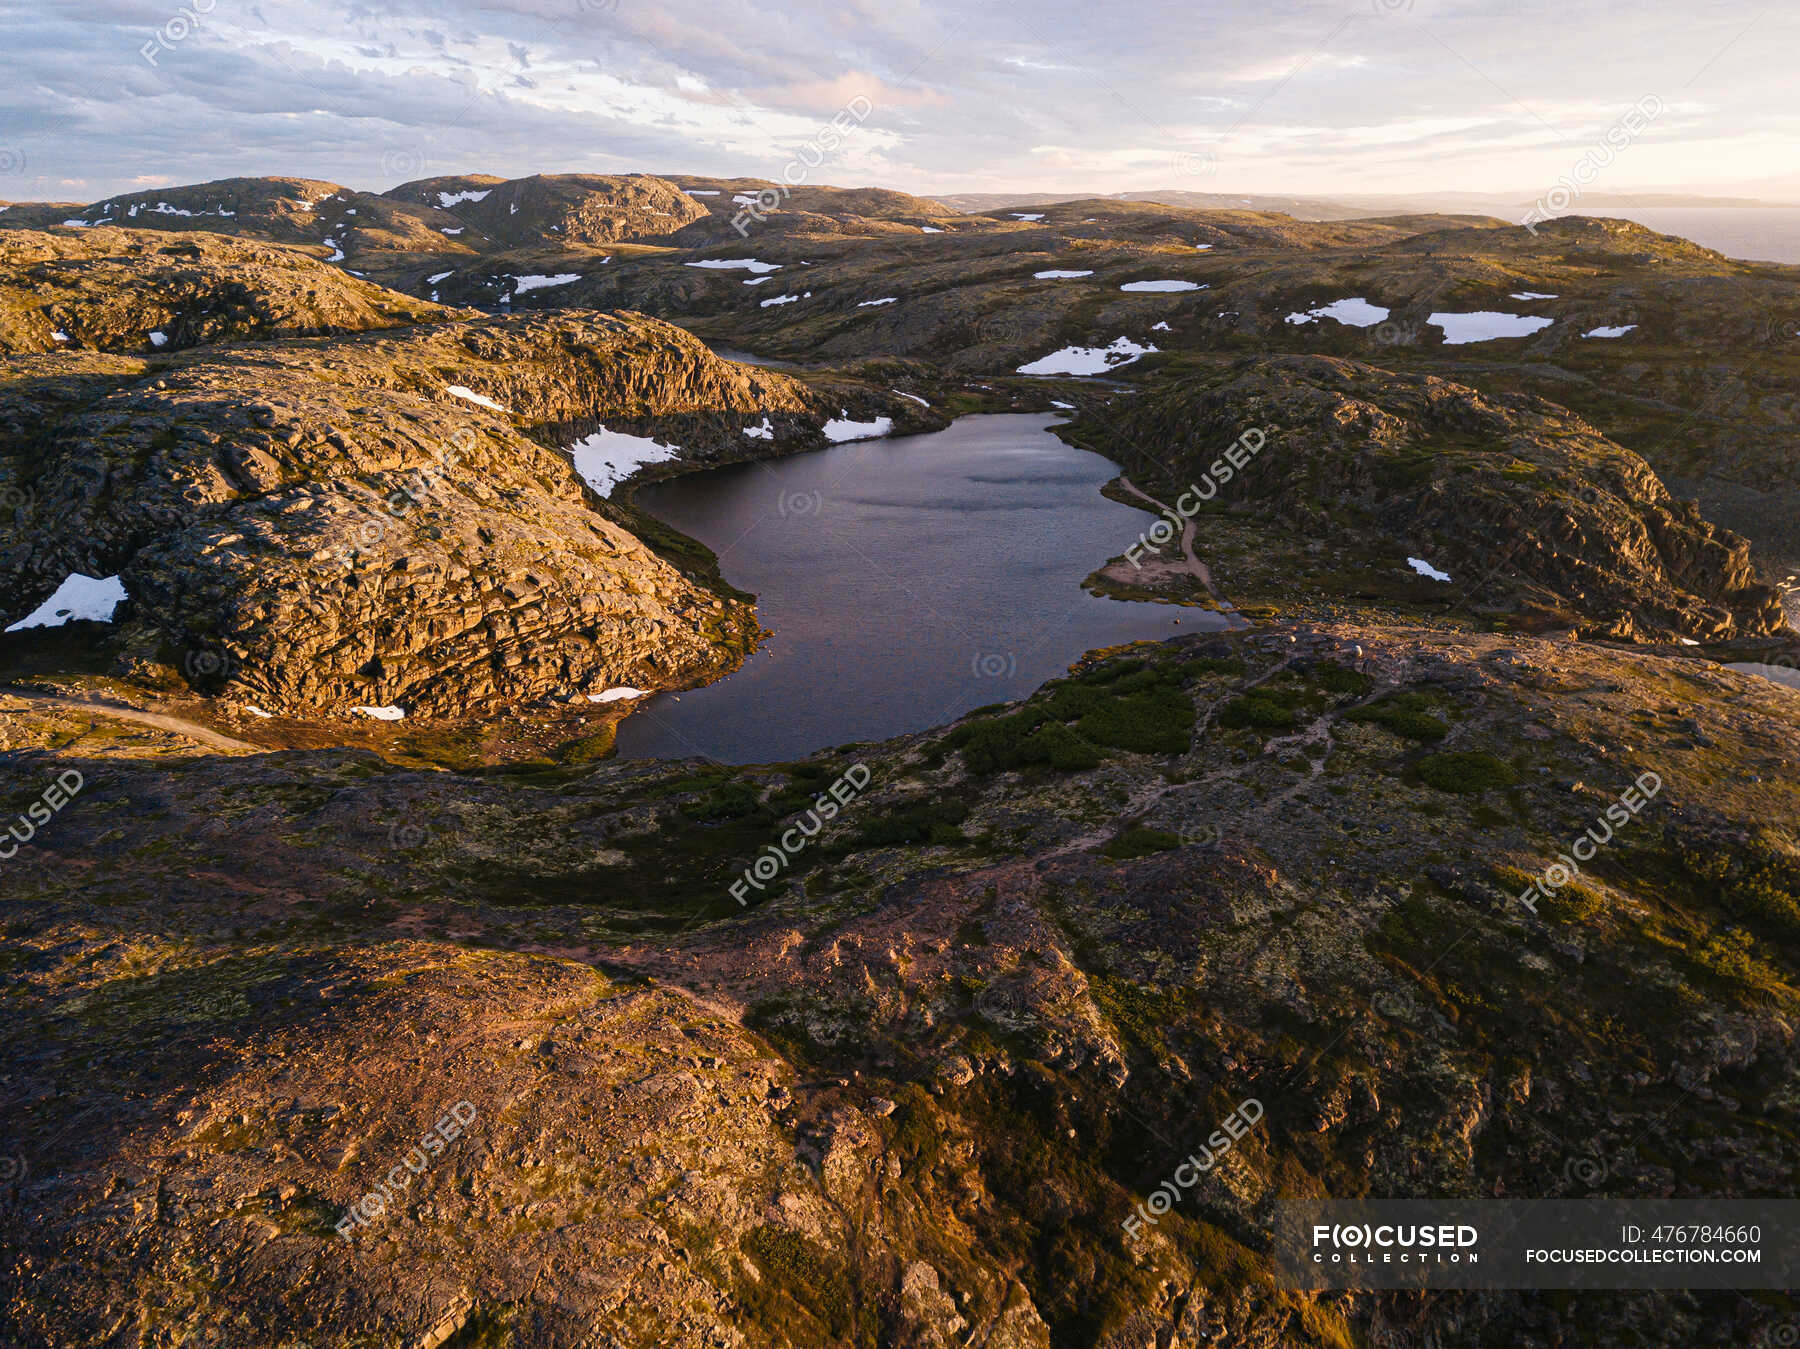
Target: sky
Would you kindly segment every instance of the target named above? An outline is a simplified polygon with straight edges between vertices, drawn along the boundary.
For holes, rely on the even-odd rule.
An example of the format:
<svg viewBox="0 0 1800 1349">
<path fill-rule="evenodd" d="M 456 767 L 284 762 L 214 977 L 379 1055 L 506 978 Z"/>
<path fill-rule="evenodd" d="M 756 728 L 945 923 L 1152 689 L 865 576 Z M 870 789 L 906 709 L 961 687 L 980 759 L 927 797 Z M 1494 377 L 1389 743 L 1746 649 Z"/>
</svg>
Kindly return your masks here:
<svg viewBox="0 0 1800 1349">
<path fill-rule="evenodd" d="M 462 173 L 649 172 L 780 178 L 927 193 L 1187 191 L 1337 195 L 1479 193 L 1538 199 L 1586 162 L 1586 193 L 1675 191 L 1800 201 L 1800 111 L 1792 97 L 1800 5 L 1715 0 L 961 0 L 466 0 L 0 0 L 0 199 L 90 201 L 121 192 L 235 176 L 304 175 L 377 192 L 414 178 Z"/>
</svg>

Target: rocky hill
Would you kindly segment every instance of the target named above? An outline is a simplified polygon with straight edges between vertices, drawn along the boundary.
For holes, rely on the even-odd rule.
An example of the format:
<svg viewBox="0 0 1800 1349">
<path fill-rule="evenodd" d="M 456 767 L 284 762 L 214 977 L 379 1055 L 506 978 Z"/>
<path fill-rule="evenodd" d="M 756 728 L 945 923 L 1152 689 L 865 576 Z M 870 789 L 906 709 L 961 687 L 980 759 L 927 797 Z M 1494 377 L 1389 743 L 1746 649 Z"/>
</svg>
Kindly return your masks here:
<svg viewBox="0 0 1800 1349">
<path fill-rule="evenodd" d="M 624 685 L 658 688 L 714 675 L 743 655 L 756 631 L 742 602 L 713 595 L 648 549 L 582 485 L 567 448 L 605 422 L 680 428 L 696 454 L 774 413 L 788 436 L 819 435 L 812 394 L 785 376 L 724 363 L 682 331 L 627 315 L 448 323 L 392 336 L 203 352 L 155 366 L 92 371 L 93 384 L 48 400 L 38 386 L 65 374 L 60 354 L 14 361 L 5 474 L 24 504 L 0 551 L 4 619 L 26 614 L 71 574 L 121 577 L 132 602 L 118 638 L 125 662 L 145 672 L 167 665 L 203 687 L 271 710 L 323 716 L 366 705 L 440 715 Z"/>
<path fill-rule="evenodd" d="M 686 225 L 710 215 L 705 206 L 667 180 L 650 176 L 550 175 L 507 181 L 483 177 L 423 180 L 398 187 L 385 194 L 388 198 L 420 202 L 449 211 L 502 249 L 533 242 L 558 242 L 572 246 L 665 240 Z"/>
<path fill-rule="evenodd" d="M 1800 983 L 1793 693 L 1712 667 L 1578 643 L 1410 629 L 1292 628 L 1127 652 L 957 727 L 767 769 L 642 764 L 519 775 L 418 773 L 343 751 L 157 761 L 88 722 L 9 700 L 8 735 L 41 721 L 57 751 L 14 753 L 23 793 L 72 768 L 85 777 L 80 803 L 7 867 L 8 1021 L 0 1057 L 9 1162 L 0 1308 L 16 1344 L 349 1343 L 796 1347 L 1249 1345 L 1743 1345 L 1781 1330 L 1785 1298 L 1748 1294 L 1299 1295 L 1275 1289 L 1266 1257 L 1272 1198 L 1316 1193 L 1552 1196 L 1793 1193 L 1795 1025 Z M 856 762 L 870 785 L 748 912 L 728 889 L 760 847 Z M 1611 803 L 1650 773 L 1655 797 L 1579 879 L 1530 909 L 1515 899 Z M 1247 1097 L 1262 1120 L 1172 1211 L 1134 1240 L 1124 1219 Z"/>
<path fill-rule="evenodd" d="M 1321 542 L 1398 575 L 1410 557 L 1423 561 L 1462 602 L 1621 641 L 1715 642 L 1770 635 L 1786 629 L 1778 591 L 1758 581 L 1748 542 L 1708 523 L 1693 503 L 1676 501 L 1642 460 L 1559 406 L 1521 395 L 1492 397 L 1430 376 L 1402 376 L 1357 362 L 1319 357 L 1248 358 L 1213 372 L 1172 381 L 1074 428 L 1073 434 L 1113 457 L 1161 499 L 1196 515 L 1224 509 L 1266 524 L 1267 566 L 1306 573 Z"/>
<path fill-rule="evenodd" d="M 353 278 L 300 251 L 198 232 L 176 239 L 135 229 L 99 228 L 77 232 L 0 231 L 0 356 L 59 351 L 155 352 L 223 342 L 356 332 L 450 319 L 452 311 Z"/>
<path fill-rule="evenodd" d="M 762 179 L 478 175 L 425 179 L 380 196 L 302 179 L 243 179 L 0 214 L 0 628 L 79 574 L 121 587 L 115 621 L 0 634 L 0 1349 L 369 1346 L 433 1349 L 1089 1349 L 1779 1345 L 1794 1336 L 1783 1294 L 1299 1294 L 1277 1287 L 1269 1255 L 1275 1202 L 1302 1196 L 1791 1196 L 1800 1180 L 1795 1027 L 1800 1016 L 1800 694 L 1715 662 L 1796 660 L 1771 568 L 1793 519 L 1800 270 L 1744 263 L 1618 222 L 1564 221 L 1533 234 L 1476 218 L 1308 222 L 1260 212 L 1098 199 L 962 216 L 896 192 L 803 187 L 737 232 Z M 1091 653 L 1033 695 L 886 742 L 828 748 L 788 764 L 606 761 L 633 691 L 689 688 L 733 669 L 766 634 L 718 558 L 609 490 L 658 441 L 643 477 L 826 447 L 829 421 L 887 419 L 901 436 L 973 411 L 1059 410 L 1065 437 L 1113 456 L 1147 537 L 1090 582 L 1116 596 L 1235 607 L 1231 632 Z M 1249 1098 L 1259 1122 L 1154 1224 L 1126 1221 Z M 1712 522 L 1722 484 L 1755 499 L 1750 543 Z M 1632 793 L 1639 804 L 1576 871 L 1554 867 Z M 791 361 L 781 369 L 724 359 L 700 339 Z"/>
</svg>

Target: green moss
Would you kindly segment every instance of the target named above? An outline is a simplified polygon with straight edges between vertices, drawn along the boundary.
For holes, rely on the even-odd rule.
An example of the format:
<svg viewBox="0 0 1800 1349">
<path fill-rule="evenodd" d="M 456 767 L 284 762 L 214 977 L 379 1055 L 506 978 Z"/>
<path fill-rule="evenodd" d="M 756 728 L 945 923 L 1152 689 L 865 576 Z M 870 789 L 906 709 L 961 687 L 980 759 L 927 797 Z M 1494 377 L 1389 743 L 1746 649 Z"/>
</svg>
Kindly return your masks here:
<svg viewBox="0 0 1800 1349">
<path fill-rule="evenodd" d="M 1583 923 L 1591 919 L 1604 908 L 1604 900 L 1601 894 L 1576 880 L 1559 889 L 1549 891 L 1538 900 L 1539 915 L 1552 923 L 1563 924 Z"/>
<path fill-rule="evenodd" d="M 942 1157 L 948 1134 L 947 1127 L 930 1095 L 916 1084 L 908 1083 L 891 1093 L 897 1105 L 893 1120 L 894 1133 L 891 1147 L 902 1160 L 904 1171 L 909 1175 L 927 1171 Z"/>
<path fill-rule="evenodd" d="M 1242 677 L 1246 671 L 1242 660 L 1200 657 L 1183 662 L 1180 668 L 1188 677 L 1203 678 L 1225 676 Z"/>
<path fill-rule="evenodd" d="M 1334 662 L 1323 662 L 1314 673 L 1317 682 L 1331 693 L 1342 696 L 1361 696 L 1367 693 L 1373 685 L 1373 681 L 1366 675 Z"/>
<path fill-rule="evenodd" d="M 1768 994 L 1783 1002 L 1793 995 L 1779 971 L 1760 955 L 1752 934 L 1742 930 L 1731 930 L 1711 936 L 1688 952 L 1689 963 L 1698 970 L 1715 978 L 1753 992 Z"/>
<path fill-rule="evenodd" d="M 1089 991 L 1096 1005 L 1125 1040 L 1156 1056 L 1164 1054 L 1166 1035 L 1189 1018 L 1198 1002 L 1197 994 L 1185 987 L 1163 988 L 1142 985 L 1100 974 L 1089 974 Z"/>
<path fill-rule="evenodd" d="M 1220 711 L 1218 719 L 1220 724 L 1229 729 L 1247 729 L 1261 732 L 1286 731 L 1294 728 L 1298 720 L 1298 712 L 1292 700 L 1282 698 L 1277 692 L 1259 688 L 1230 701 Z"/>
<path fill-rule="evenodd" d="M 1191 671 L 1183 664 L 1132 659 L 1106 662 L 1071 679 L 1051 683 L 1030 705 L 1010 715 L 967 722 L 944 741 L 946 747 L 963 749 L 965 766 L 977 774 L 1033 767 L 1047 767 L 1057 771 L 1080 771 L 1097 767 L 1109 749 L 1151 754 L 1181 754 L 1190 747 L 1196 717 L 1191 699 L 1181 688 Z"/>
<path fill-rule="evenodd" d="M 1405 493 L 1421 488 L 1432 481 L 1436 471 L 1439 456 L 1433 450 L 1420 450 L 1386 455 L 1377 460 L 1374 471 L 1377 485 L 1389 493 Z"/>
<path fill-rule="evenodd" d="M 752 785 L 734 782 L 717 788 L 704 800 L 685 804 L 680 811 L 689 819 L 700 822 L 716 822 L 739 819 L 762 812 L 763 806 L 760 793 Z"/>
<path fill-rule="evenodd" d="M 1714 904 L 1728 914 L 1778 941 L 1800 941 L 1800 863 L 1771 845 L 1762 842 L 1731 852 L 1711 846 L 1684 846 L 1675 850 L 1672 859 L 1683 881 L 1701 898 L 1710 897 Z"/>
<path fill-rule="evenodd" d="M 512 1313 L 510 1306 L 500 1306 L 480 1309 L 472 1313 L 461 1328 L 443 1345 L 443 1349 L 503 1349 L 517 1342 L 511 1329 Z"/>
<path fill-rule="evenodd" d="M 959 826 L 967 817 L 970 808 L 960 801 L 934 798 L 910 801 L 886 807 L 884 814 L 865 823 L 850 841 L 848 851 L 853 852 L 872 848 L 905 845 L 955 845 L 966 841 Z"/>
<path fill-rule="evenodd" d="M 947 738 L 946 745 L 963 750 L 965 764 L 971 772 L 982 775 L 1036 766 L 1062 771 L 1080 771 L 1097 767 L 1103 759 L 1097 749 L 1060 723 L 1049 721 L 1042 709 L 1029 709 L 1013 715 L 964 726 Z"/>
<path fill-rule="evenodd" d="M 1514 785 L 1518 776 L 1511 767 L 1491 754 L 1481 751 L 1466 751 L 1432 755 L 1420 760 L 1416 767 L 1420 778 L 1428 785 L 1442 791 L 1463 794 L 1473 794 Z"/>
<path fill-rule="evenodd" d="M 1349 713 L 1347 719 L 1354 722 L 1375 724 L 1402 738 L 1428 743 L 1440 741 L 1448 734 L 1449 726 L 1432 713 L 1435 705 L 1431 699 L 1420 693 L 1408 692 L 1384 698 L 1367 707 L 1356 709 Z"/>
<path fill-rule="evenodd" d="M 564 764 L 581 764 L 599 761 L 610 757 L 614 750 L 615 736 L 613 728 L 609 727 L 602 731 L 567 742 L 558 748 L 556 756 L 558 762 Z"/>
<path fill-rule="evenodd" d="M 1084 714 L 1076 724 L 1076 732 L 1091 743 L 1140 753 L 1183 754 L 1190 748 L 1196 715 L 1191 701 L 1178 690 L 1163 688 L 1137 693 L 1101 704 Z"/>
<path fill-rule="evenodd" d="M 841 1345 L 874 1344 L 874 1315 L 860 1317 L 849 1273 L 843 1261 L 808 1238 L 786 1229 L 763 1225 L 750 1230 L 742 1245 L 762 1276 L 759 1280 L 741 1279 L 735 1292 L 747 1311 L 772 1332 L 779 1328 L 787 1342 Z"/>
<path fill-rule="evenodd" d="M 1179 836 L 1165 831 L 1140 827 L 1130 829 L 1117 836 L 1106 845 L 1104 851 L 1107 856 L 1116 860 L 1131 860 L 1178 848 L 1182 842 Z"/>
<path fill-rule="evenodd" d="M 1577 880 L 1555 890 L 1542 886 L 1537 878 L 1518 868 L 1510 866 L 1496 866 L 1489 872 L 1494 884 L 1511 899 L 1534 890 L 1538 893 L 1533 901 L 1539 916 L 1553 923 L 1568 924 L 1586 922 L 1604 909 L 1604 898 L 1599 892 Z"/>
</svg>

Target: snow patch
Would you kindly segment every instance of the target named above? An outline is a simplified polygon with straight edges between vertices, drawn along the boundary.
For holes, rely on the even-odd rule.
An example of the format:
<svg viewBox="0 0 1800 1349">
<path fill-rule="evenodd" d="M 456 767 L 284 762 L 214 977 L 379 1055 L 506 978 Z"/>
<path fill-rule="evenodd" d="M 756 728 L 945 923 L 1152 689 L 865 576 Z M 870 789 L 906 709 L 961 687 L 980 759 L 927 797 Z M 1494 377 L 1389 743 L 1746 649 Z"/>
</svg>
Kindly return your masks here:
<svg viewBox="0 0 1800 1349">
<path fill-rule="evenodd" d="M 492 189 L 474 190 L 457 193 L 439 192 L 439 208 L 446 209 L 465 202 L 473 202 L 478 203 L 485 200 L 490 194 Z"/>
<path fill-rule="evenodd" d="M 1328 318 L 1347 326 L 1363 328 L 1377 325 L 1388 320 L 1391 310 L 1372 304 L 1362 297 L 1355 297 L 1334 302 L 1305 311 L 1287 315 L 1286 323 L 1304 325 Z"/>
<path fill-rule="evenodd" d="M 644 465 L 674 460 L 680 452 L 679 446 L 661 444 L 650 438 L 600 429 L 578 442 L 569 449 L 577 473 L 599 496 L 608 497 L 619 484 Z"/>
<path fill-rule="evenodd" d="M 1040 271 L 1034 274 L 1035 279 L 1077 279 L 1091 276 L 1095 273 L 1091 270 L 1050 270 Z"/>
<path fill-rule="evenodd" d="M 624 700 L 633 700 L 650 695 L 652 691 L 639 689 L 632 687 L 616 687 L 597 693 L 591 693 L 587 695 L 588 700 L 595 703 L 608 703 Z"/>
<path fill-rule="evenodd" d="M 74 572 L 65 579 L 51 597 L 25 618 L 5 628 L 8 633 L 38 627 L 60 627 L 71 621 L 111 622 L 116 607 L 129 598 L 119 577 L 95 578 Z"/>
<path fill-rule="evenodd" d="M 748 438 L 769 441 L 774 439 L 774 429 L 769 418 L 766 414 L 760 426 L 745 427 L 742 433 Z"/>
<path fill-rule="evenodd" d="M 765 308 L 784 305 L 796 302 L 803 297 L 795 295 L 783 295 L 761 301 L 760 307 Z"/>
<path fill-rule="evenodd" d="M 1553 300 L 1560 297 L 1555 294 L 1522 291 L 1511 294 L 1510 298 L 1523 301 L 1534 301 Z"/>
<path fill-rule="evenodd" d="M 1598 327 L 1583 334 L 1585 339 L 1613 339 L 1620 338 L 1637 329 L 1638 325 L 1632 325 Z"/>
<path fill-rule="evenodd" d="M 1443 330 L 1446 346 L 1528 336 L 1552 325 L 1555 319 L 1510 314 L 1488 311 L 1465 313 L 1433 313 L 1426 322 Z"/>
<path fill-rule="evenodd" d="M 1439 582 L 1450 582 L 1452 579 L 1450 575 L 1437 569 L 1424 559 L 1409 556 L 1408 563 L 1417 574 Z"/>
<path fill-rule="evenodd" d="M 928 408 L 932 407 L 928 401 L 916 395 L 906 393 L 899 390 L 895 389 L 890 391 L 901 397 L 909 399 L 916 402 L 922 406 Z"/>
<path fill-rule="evenodd" d="M 1165 321 L 1152 325 L 1152 331 L 1172 332 L 1172 327 Z"/>
<path fill-rule="evenodd" d="M 878 417 L 868 422 L 858 422 L 846 419 L 834 419 L 827 422 L 823 429 L 825 436 L 834 443 L 841 443 L 885 437 L 891 434 L 893 427 L 892 418 Z"/>
<path fill-rule="evenodd" d="M 1166 279 L 1128 283 L 1121 286 L 1120 291 L 1131 293 L 1166 293 L 1195 291 L 1209 288 L 1202 284 L 1184 280 Z"/>
<path fill-rule="evenodd" d="M 753 259 L 709 259 L 690 262 L 683 264 L 692 267 L 713 270 L 746 270 L 759 274 L 770 273 L 780 269 L 781 264 L 772 264 Z"/>
<path fill-rule="evenodd" d="M 899 302 L 897 297 L 888 297 L 859 303 L 857 307 L 877 307 Z"/>
<path fill-rule="evenodd" d="M 1035 223 L 1043 220 L 1045 217 L 1044 213 L 1029 214 L 1027 213 L 1012 213 L 1013 217 L 1018 220 Z"/>
<path fill-rule="evenodd" d="M 720 190 L 684 189 L 688 195 L 698 197 L 715 197 L 721 195 Z"/>
<path fill-rule="evenodd" d="M 581 274 L 567 273 L 551 275 L 529 275 L 515 277 L 515 295 L 538 289 L 562 286 L 573 283 L 582 279 Z"/>
<path fill-rule="evenodd" d="M 351 709 L 356 713 L 365 717 L 376 720 L 391 722 L 402 720 L 407 716 L 403 707 L 391 706 L 369 707 L 361 706 Z"/>
<path fill-rule="evenodd" d="M 153 331 L 148 334 L 148 339 L 154 347 L 160 348 L 166 345 L 169 340 L 165 332 L 160 331 Z"/>
<path fill-rule="evenodd" d="M 511 410 L 501 405 L 492 399 L 465 386 L 453 385 L 445 387 L 445 392 L 492 410 L 508 414 Z"/>
<path fill-rule="evenodd" d="M 247 713 L 261 719 L 272 719 L 274 715 L 254 705 L 242 705 L 242 710 Z"/>
<path fill-rule="evenodd" d="M 454 274 L 454 268 L 431 276 L 427 280 L 427 284 L 435 286 Z"/>
<path fill-rule="evenodd" d="M 1109 347 L 1095 348 L 1074 346 L 1065 348 L 1018 368 L 1018 373 L 1029 375 L 1087 375 L 1100 374 L 1135 361 L 1144 355 L 1159 351 L 1154 345 L 1140 345 L 1121 335 Z"/>
<path fill-rule="evenodd" d="M 942 229 L 923 225 L 920 232 L 928 234 L 940 234 L 946 232 Z"/>
</svg>

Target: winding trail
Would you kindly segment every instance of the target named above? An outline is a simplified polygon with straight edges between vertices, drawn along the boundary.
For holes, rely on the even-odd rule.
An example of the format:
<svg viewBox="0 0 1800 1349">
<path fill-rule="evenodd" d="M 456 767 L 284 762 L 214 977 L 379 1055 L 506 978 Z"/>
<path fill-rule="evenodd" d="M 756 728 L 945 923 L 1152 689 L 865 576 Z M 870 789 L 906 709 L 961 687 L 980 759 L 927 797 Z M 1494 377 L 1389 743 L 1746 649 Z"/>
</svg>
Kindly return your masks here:
<svg viewBox="0 0 1800 1349">
<path fill-rule="evenodd" d="M 1180 542 L 1188 571 L 1203 587 L 1222 612 L 1235 612 L 1235 607 L 1220 594 L 1215 585 L 1209 567 L 1196 554 L 1194 545 L 1197 529 L 1195 519 L 1190 516 L 1183 518 Z M 1171 519 L 1178 518 L 1178 513 L 1139 488 L 1125 475 L 1120 474 L 1118 481 L 1126 491 L 1155 507 L 1160 512 Z"/>
<path fill-rule="evenodd" d="M 139 709 L 126 704 L 39 693 L 28 689 L 9 687 L 0 689 L 0 696 L 17 699 L 39 707 L 80 712 L 130 722 L 173 733 L 212 748 L 226 751 L 264 753 L 267 747 L 231 738 L 195 722 L 167 714 Z"/>
</svg>

